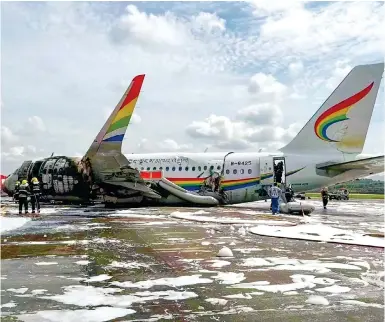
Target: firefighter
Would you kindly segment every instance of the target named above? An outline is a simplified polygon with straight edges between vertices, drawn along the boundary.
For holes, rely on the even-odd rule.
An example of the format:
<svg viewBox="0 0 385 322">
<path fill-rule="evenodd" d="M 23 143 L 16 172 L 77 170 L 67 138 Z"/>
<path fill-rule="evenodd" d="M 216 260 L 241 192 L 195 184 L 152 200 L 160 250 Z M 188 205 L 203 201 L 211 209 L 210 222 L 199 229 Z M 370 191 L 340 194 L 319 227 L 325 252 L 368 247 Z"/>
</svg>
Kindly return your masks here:
<svg viewBox="0 0 385 322">
<path fill-rule="evenodd" d="M 25 209 L 25 214 L 28 214 L 28 197 L 30 193 L 30 189 L 27 180 L 22 180 L 19 190 L 19 214 L 22 214 L 22 210 L 23 204 Z"/>
<path fill-rule="evenodd" d="M 32 184 L 31 191 L 32 189 L 31 199 L 32 209 L 32 213 L 35 213 L 35 207 L 37 211 L 37 213 L 40 213 L 40 184 L 37 178 L 35 177 L 33 177 L 31 181 L 31 186 Z"/>
<path fill-rule="evenodd" d="M 19 197 L 20 182 L 18 181 L 16 181 L 15 186 L 13 197 L 13 198 L 15 202 L 18 201 Z"/>
<path fill-rule="evenodd" d="M 328 203 L 329 198 L 328 189 L 329 188 L 325 187 L 321 190 L 321 195 L 323 203 L 323 204 L 324 209 L 328 209 L 326 207 Z"/>
</svg>

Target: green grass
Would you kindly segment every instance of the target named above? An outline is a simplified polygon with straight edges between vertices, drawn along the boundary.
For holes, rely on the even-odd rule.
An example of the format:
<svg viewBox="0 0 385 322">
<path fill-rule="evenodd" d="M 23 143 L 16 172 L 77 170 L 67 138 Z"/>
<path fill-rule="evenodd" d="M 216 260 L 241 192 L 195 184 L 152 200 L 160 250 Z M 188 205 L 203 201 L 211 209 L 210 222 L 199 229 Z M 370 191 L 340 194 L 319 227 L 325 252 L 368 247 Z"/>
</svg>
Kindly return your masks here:
<svg viewBox="0 0 385 322">
<path fill-rule="evenodd" d="M 366 194 L 350 193 L 349 196 L 350 199 L 382 199 L 383 201 L 384 197 L 384 194 Z M 316 198 L 321 198 L 321 194 L 319 193 L 305 193 L 307 197 Z"/>
</svg>

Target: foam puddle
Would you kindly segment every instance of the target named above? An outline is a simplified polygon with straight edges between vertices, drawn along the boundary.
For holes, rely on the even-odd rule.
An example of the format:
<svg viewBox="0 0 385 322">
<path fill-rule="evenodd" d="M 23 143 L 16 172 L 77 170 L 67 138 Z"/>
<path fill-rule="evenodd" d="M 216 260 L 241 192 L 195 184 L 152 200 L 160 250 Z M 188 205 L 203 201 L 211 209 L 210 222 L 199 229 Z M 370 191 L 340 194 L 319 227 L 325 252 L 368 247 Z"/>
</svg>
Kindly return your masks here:
<svg viewBox="0 0 385 322">
<path fill-rule="evenodd" d="M 0 233 L 2 233 L 14 230 L 21 227 L 31 220 L 30 218 L 17 218 L 0 216 Z"/>
<path fill-rule="evenodd" d="M 228 224 L 243 225 L 248 224 L 252 225 L 256 224 L 275 225 L 293 225 L 293 223 L 288 221 L 276 220 L 252 220 L 235 218 L 227 217 L 219 217 L 201 216 L 203 215 L 196 216 L 196 214 L 200 214 L 202 212 L 197 212 L 193 213 L 189 212 L 181 212 L 177 211 L 170 214 L 170 217 L 187 220 L 191 221 L 204 222 L 224 224 Z"/>
<path fill-rule="evenodd" d="M 331 279 L 323 278 L 317 278 L 312 275 L 305 275 L 295 274 L 290 276 L 294 283 L 286 284 L 278 284 L 270 285 L 270 282 L 266 281 L 257 281 L 249 283 L 243 283 L 230 286 L 228 287 L 235 288 L 246 288 L 256 289 L 260 291 L 275 293 L 282 293 L 295 291 L 301 289 L 310 288 L 314 288 L 318 284 L 325 285 L 329 285 L 334 284 L 335 280 Z M 345 287 L 342 291 L 341 287 L 335 285 L 335 290 L 340 292 L 345 291 Z M 320 289 L 316 290 L 330 291 L 326 288 Z"/>
<path fill-rule="evenodd" d="M 192 275 L 190 276 L 182 276 L 174 278 L 162 278 L 154 280 L 149 280 L 133 283 L 129 281 L 123 282 L 112 282 L 111 284 L 119 287 L 128 288 L 135 288 L 148 289 L 154 286 L 166 286 L 175 287 L 191 285 L 200 284 L 212 283 L 213 281 L 207 278 L 201 278 L 201 275 Z"/>
<path fill-rule="evenodd" d="M 28 322 L 42 322 L 46 321 L 55 322 L 69 322 L 78 321 L 97 322 L 101 322 L 108 321 L 122 317 L 137 312 L 131 309 L 127 309 L 110 307 L 99 307 L 92 310 L 54 310 L 40 311 L 33 314 L 27 314 L 19 315 L 18 318 L 23 321 Z"/>
<path fill-rule="evenodd" d="M 319 224 L 302 224 L 297 226 L 284 227 L 264 225 L 260 225 L 249 229 L 251 233 L 264 236 L 277 237 L 282 237 L 291 239 L 295 239 L 317 241 L 357 245 L 378 247 L 385 248 L 385 239 L 374 237 L 364 235 L 350 231 L 331 227 L 327 225 Z"/>
<path fill-rule="evenodd" d="M 269 267 L 268 269 L 276 270 L 309 271 L 320 273 L 328 273 L 333 269 L 357 270 L 359 271 L 363 269 L 360 266 L 349 264 L 338 263 L 332 262 L 322 262 L 319 260 L 305 260 L 291 259 L 287 257 L 277 257 L 255 258 L 254 257 L 243 259 L 241 266 L 250 267 Z"/>
<path fill-rule="evenodd" d="M 113 295 L 114 293 L 121 292 L 123 289 L 113 288 L 98 288 L 91 286 L 73 285 L 63 288 L 65 293 L 61 295 L 47 296 L 40 297 L 38 298 L 51 300 L 63 303 L 68 305 L 87 306 L 96 306 L 107 305 L 115 307 L 128 307 L 135 303 L 143 303 L 147 301 L 152 301 L 161 299 L 170 301 L 183 300 L 198 297 L 197 293 L 191 292 L 181 292 L 172 290 L 151 292 L 147 291 L 134 293 L 129 295 Z"/>
</svg>

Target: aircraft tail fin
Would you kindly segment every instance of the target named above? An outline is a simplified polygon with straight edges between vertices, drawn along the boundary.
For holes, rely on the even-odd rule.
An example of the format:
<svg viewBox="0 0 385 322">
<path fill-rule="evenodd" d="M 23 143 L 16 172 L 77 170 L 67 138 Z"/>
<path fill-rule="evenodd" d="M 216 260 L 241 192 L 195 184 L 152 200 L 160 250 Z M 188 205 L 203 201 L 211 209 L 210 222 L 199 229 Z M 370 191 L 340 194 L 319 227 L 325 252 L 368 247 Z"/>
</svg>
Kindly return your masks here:
<svg viewBox="0 0 385 322">
<path fill-rule="evenodd" d="M 301 130 L 293 140 L 280 150 L 285 153 L 329 154 L 358 154 L 362 152 L 370 122 L 384 69 L 384 62 L 375 64 L 361 65 L 354 67 L 318 110 Z"/>
<path fill-rule="evenodd" d="M 124 136 L 133 113 L 141 90 L 145 75 L 138 75 L 134 77 L 126 91 L 100 131 L 91 145 L 84 157 L 85 158 L 92 158 L 96 153 L 107 154 L 120 154 Z"/>
</svg>

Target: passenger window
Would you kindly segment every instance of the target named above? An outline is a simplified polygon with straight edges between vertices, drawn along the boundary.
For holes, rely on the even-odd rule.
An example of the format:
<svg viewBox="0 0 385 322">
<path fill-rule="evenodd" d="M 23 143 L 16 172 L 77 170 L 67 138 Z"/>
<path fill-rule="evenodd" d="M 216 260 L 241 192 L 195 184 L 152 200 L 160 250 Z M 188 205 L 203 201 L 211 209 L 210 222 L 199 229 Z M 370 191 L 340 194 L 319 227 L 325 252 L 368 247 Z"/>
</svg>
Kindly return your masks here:
<svg viewBox="0 0 385 322">
<path fill-rule="evenodd" d="M 166 167 L 166 171 L 169 171 L 169 167 Z"/>
<path fill-rule="evenodd" d="M 150 167 L 147 167 L 147 171 L 150 171 Z"/>
<path fill-rule="evenodd" d="M 252 172 L 252 170 L 250 169 L 248 169 L 248 174 L 251 174 Z"/>
<path fill-rule="evenodd" d="M 242 174 L 244 174 L 244 169 L 241 169 L 240 172 Z"/>
<path fill-rule="evenodd" d="M 174 167 L 172 167 L 172 171 L 175 171 L 177 169 Z"/>
<path fill-rule="evenodd" d="M 237 169 L 234 169 L 233 172 L 233 174 L 237 174 Z"/>
<path fill-rule="evenodd" d="M 201 166 L 198 166 L 198 171 L 201 171 Z"/>
<path fill-rule="evenodd" d="M 153 170 L 156 170 L 158 168 L 154 167 L 153 166 Z"/>
<path fill-rule="evenodd" d="M 179 171 L 182 171 L 183 168 L 181 167 L 179 167 Z"/>
<path fill-rule="evenodd" d="M 192 167 L 192 171 L 195 171 L 197 169 L 194 167 Z"/>
<path fill-rule="evenodd" d="M 226 172 L 226 174 L 230 174 L 230 170 L 227 169 Z"/>
<path fill-rule="evenodd" d="M 189 169 L 189 167 L 185 167 L 185 171 L 188 171 Z"/>
<path fill-rule="evenodd" d="M 144 167 L 141 167 L 141 170 L 144 170 Z"/>
<path fill-rule="evenodd" d="M 210 170 L 213 170 L 214 168 L 214 166 L 210 166 Z"/>
<path fill-rule="evenodd" d="M 207 170 L 207 166 L 204 166 L 204 170 Z"/>
<path fill-rule="evenodd" d="M 53 172 L 54 175 L 58 174 L 57 173 L 57 169 L 55 168 Z"/>
<path fill-rule="evenodd" d="M 217 166 L 217 170 L 221 170 L 221 166 Z"/>
<path fill-rule="evenodd" d="M 52 168 L 48 170 L 48 174 L 52 174 L 53 172 Z"/>
<path fill-rule="evenodd" d="M 58 172 L 59 175 L 62 175 L 63 174 L 63 170 L 61 167 Z"/>
<path fill-rule="evenodd" d="M 163 170 L 163 167 L 160 167 L 159 170 Z"/>
</svg>

